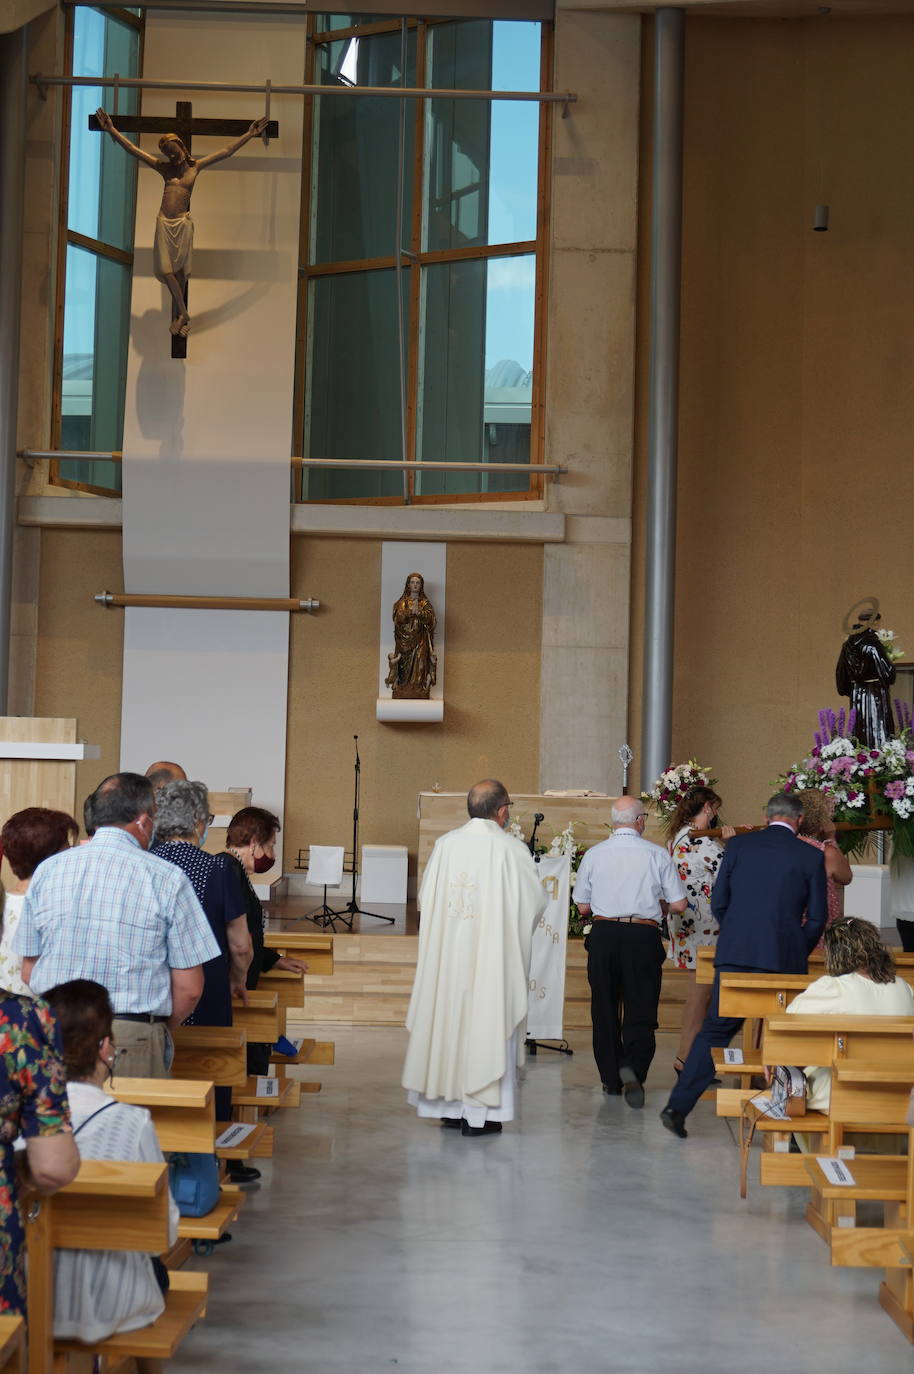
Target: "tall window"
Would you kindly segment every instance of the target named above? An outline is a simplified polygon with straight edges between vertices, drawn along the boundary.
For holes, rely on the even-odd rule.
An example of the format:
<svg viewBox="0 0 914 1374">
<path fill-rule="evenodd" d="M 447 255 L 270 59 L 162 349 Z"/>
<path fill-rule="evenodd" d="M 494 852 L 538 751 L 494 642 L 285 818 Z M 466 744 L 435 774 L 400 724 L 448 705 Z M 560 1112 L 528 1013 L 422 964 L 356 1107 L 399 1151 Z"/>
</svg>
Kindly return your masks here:
<svg viewBox="0 0 914 1374">
<path fill-rule="evenodd" d="M 537 176 L 548 113 L 536 103 L 460 99 L 408 100 L 330 95 L 314 100 L 307 141 L 300 314 L 301 382 L 297 419 L 305 458 L 408 459 L 407 491 L 411 499 L 495 499 L 528 494 L 535 486 L 529 473 L 454 473 L 435 467 L 445 461 L 530 463 L 540 446 L 534 360 L 538 350 L 536 263 L 545 217 Z M 402 21 L 327 14 L 315 16 L 312 81 L 328 87 L 399 86 L 470 90 L 540 90 L 543 67 L 541 24 L 491 21 Z M 404 478 L 399 471 L 302 469 L 302 500 L 404 499 Z"/>
<path fill-rule="evenodd" d="M 68 158 L 64 159 L 61 211 L 63 218 L 60 294 L 63 302 L 63 326 L 56 353 L 52 446 L 77 451 L 116 451 L 122 444 L 132 268 L 136 164 L 109 139 L 88 129 L 88 117 L 101 105 L 111 108 L 111 88 L 74 86 L 68 93 Z M 139 75 L 142 23 L 135 10 L 97 11 L 78 6 L 69 12 L 68 42 L 71 73 L 76 76 L 120 75 L 127 78 Z M 109 461 L 65 459 L 57 462 L 51 478 L 64 485 L 105 493 L 120 493 L 120 465 Z M 118 113 L 136 113 L 137 91 L 120 91 Z"/>
</svg>

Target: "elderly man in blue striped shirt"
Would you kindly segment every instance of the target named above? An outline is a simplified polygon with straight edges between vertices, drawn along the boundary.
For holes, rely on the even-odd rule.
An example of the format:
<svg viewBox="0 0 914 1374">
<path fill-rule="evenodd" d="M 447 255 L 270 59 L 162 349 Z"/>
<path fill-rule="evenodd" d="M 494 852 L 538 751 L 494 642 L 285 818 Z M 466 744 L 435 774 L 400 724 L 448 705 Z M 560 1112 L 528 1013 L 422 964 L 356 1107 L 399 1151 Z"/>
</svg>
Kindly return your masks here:
<svg viewBox="0 0 914 1374">
<path fill-rule="evenodd" d="M 148 779 L 133 773 L 119 773 L 106 778 L 87 801 L 86 814 L 95 832 L 88 844 L 58 854 L 40 864 L 32 880 L 15 937 L 15 948 L 23 957 L 23 977 L 36 995 L 60 983 L 79 978 L 90 979 L 107 988 L 115 1012 L 114 1034 L 123 1058 L 118 1071 L 129 1076 L 167 1078 L 173 1053 L 170 1033 L 191 1013 L 203 990 L 203 964 L 221 953 L 187 877 L 178 867 L 145 852 L 152 841 L 155 816 L 154 794 Z"/>
</svg>

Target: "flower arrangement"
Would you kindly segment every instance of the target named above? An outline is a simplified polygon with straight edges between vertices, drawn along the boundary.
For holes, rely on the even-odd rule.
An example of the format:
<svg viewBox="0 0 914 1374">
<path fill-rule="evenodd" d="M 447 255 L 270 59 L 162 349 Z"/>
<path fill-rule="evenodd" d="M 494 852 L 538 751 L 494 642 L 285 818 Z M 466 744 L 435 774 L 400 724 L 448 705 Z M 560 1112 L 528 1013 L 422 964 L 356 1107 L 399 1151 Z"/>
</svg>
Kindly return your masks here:
<svg viewBox="0 0 914 1374">
<path fill-rule="evenodd" d="M 549 845 L 537 842 L 536 851 L 540 854 L 547 854 L 552 857 L 568 854 L 571 856 L 571 889 L 573 892 L 575 877 L 586 849 L 576 843 L 575 836 L 576 822 L 571 821 L 562 832 L 554 836 Z M 583 933 L 584 919 L 580 914 L 571 895 L 569 901 L 569 919 L 568 934 L 573 937 L 581 937 Z M 513 818 L 507 829 L 509 833 L 526 844 L 527 839 L 519 822 Z"/>
<path fill-rule="evenodd" d="M 641 793 L 641 800 L 654 805 L 665 818 L 671 815 L 680 801 L 695 786 L 715 787 L 717 781 L 710 769 L 699 764 L 693 758 L 684 763 L 676 766 L 672 765 L 657 779 L 650 791 Z"/>
<path fill-rule="evenodd" d="M 890 661 L 894 663 L 905 658 L 905 652 L 897 642 L 895 631 L 884 628 L 877 628 L 876 632 Z"/>
<path fill-rule="evenodd" d="M 896 699 L 894 706 L 898 734 L 888 738 L 877 748 L 862 744 L 855 736 L 856 712 L 841 709 L 837 714 L 829 708 L 819 711 L 819 724 L 810 753 L 777 779 L 776 786 L 787 792 L 809 788 L 819 789 L 833 800 L 835 820 L 852 823 L 873 815 L 887 815 L 892 822 L 893 857 L 914 857 L 914 742 L 911 707 Z M 862 829 L 839 832 L 838 839 L 842 849 L 849 853 L 862 850 L 870 832 Z"/>
</svg>

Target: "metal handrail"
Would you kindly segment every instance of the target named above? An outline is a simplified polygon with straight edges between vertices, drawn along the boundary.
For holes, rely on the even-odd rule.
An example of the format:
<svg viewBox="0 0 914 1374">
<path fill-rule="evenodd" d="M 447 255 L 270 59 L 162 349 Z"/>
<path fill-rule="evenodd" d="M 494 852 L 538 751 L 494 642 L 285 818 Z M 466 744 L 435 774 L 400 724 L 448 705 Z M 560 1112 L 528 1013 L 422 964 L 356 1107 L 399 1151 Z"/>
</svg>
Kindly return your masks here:
<svg viewBox="0 0 914 1374">
<path fill-rule="evenodd" d="M 578 101 L 574 92 L 493 91 L 440 88 L 376 87 L 341 85 L 293 85 L 269 84 L 270 95 L 333 96 L 362 96 L 394 98 L 437 99 L 532 102 L 567 106 Z M 147 78 L 50 76 L 37 72 L 28 79 L 43 92 L 50 86 L 74 87 L 108 87 L 178 91 L 251 93 L 266 95 L 268 84 L 249 84 L 151 79 Z"/>
<path fill-rule="evenodd" d="M 302 468 L 359 470 L 404 470 L 418 473 L 444 471 L 469 472 L 524 472 L 558 477 L 568 473 L 568 468 L 558 464 L 462 462 L 449 460 L 421 462 L 371 459 L 352 460 L 317 458 L 310 459 L 294 456 L 289 460 L 291 466 Z M 50 450 L 22 449 L 17 455 L 27 461 L 63 459 L 71 460 L 123 462 L 122 451 L 102 452 L 98 451 Z"/>
</svg>

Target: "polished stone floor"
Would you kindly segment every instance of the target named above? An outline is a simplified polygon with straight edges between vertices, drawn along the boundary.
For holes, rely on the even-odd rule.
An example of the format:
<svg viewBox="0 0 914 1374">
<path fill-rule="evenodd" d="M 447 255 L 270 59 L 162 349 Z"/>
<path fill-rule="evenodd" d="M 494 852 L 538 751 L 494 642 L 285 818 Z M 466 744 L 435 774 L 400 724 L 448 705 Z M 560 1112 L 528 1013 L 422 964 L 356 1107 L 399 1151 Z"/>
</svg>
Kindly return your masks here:
<svg viewBox="0 0 914 1374">
<path fill-rule="evenodd" d="M 573 1060 L 542 1052 L 524 1070 L 520 1118 L 499 1137 L 470 1140 L 414 1117 L 397 1087 L 406 1034 L 398 1028 L 330 1028 L 316 1033 L 337 1042 L 336 1065 L 319 1071 L 325 1089 L 279 1119 L 275 1159 L 263 1164 L 263 1183 L 250 1194 L 231 1243 L 196 1265 L 212 1272 L 209 1310 L 168 1369 L 176 1371 L 382 1371 L 553 1374 L 601 1369 L 619 1374 L 770 1374 L 860 1374 L 910 1374 L 914 1353 L 877 1303 L 878 1272 L 831 1269 L 826 1248 L 802 1220 L 801 1192 L 751 1187 L 748 1202 L 737 1197 L 737 1152 L 727 1125 L 700 1103 L 684 1143 L 665 1132 L 657 1119 L 671 1078 L 672 1037 L 662 1037 L 645 1110 L 638 1112 L 600 1094 L 585 1038 L 575 1039 Z"/>
</svg>

